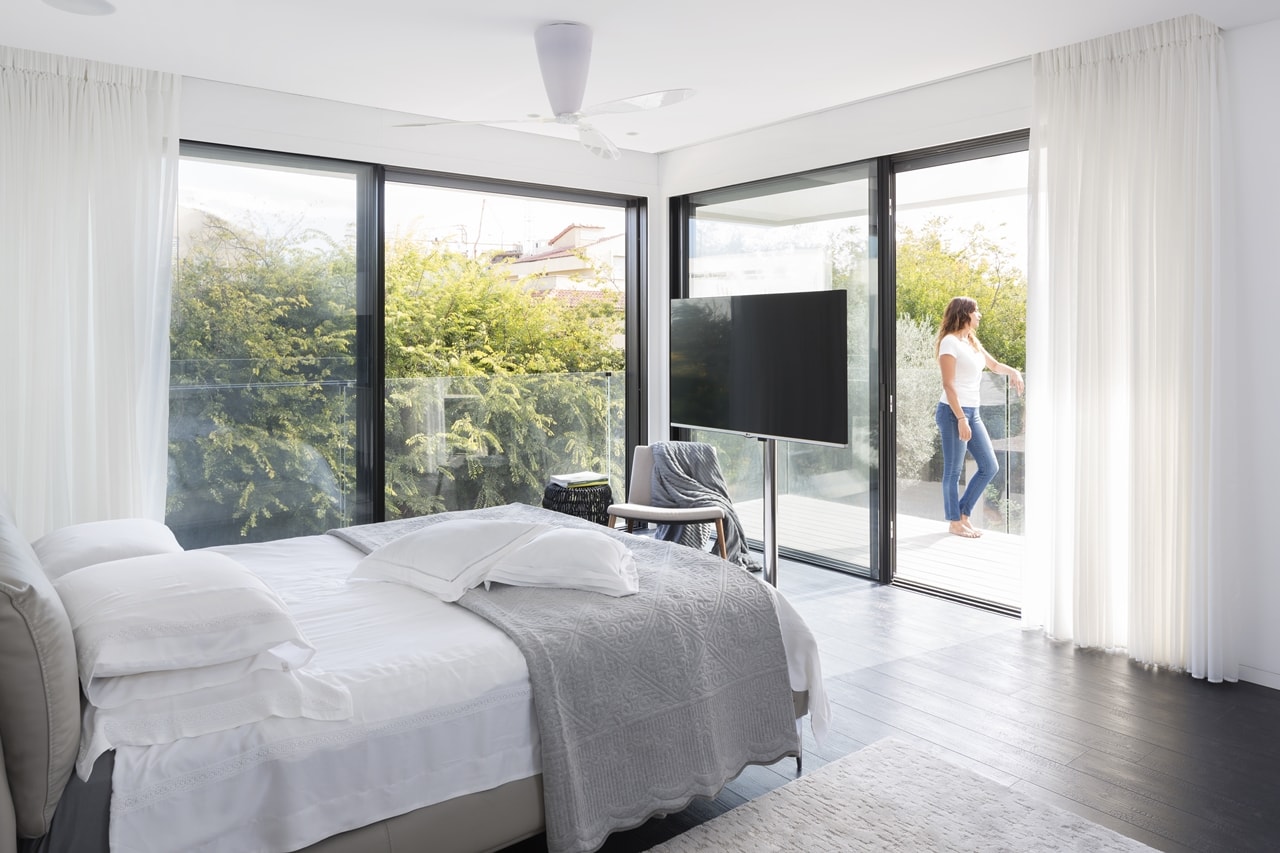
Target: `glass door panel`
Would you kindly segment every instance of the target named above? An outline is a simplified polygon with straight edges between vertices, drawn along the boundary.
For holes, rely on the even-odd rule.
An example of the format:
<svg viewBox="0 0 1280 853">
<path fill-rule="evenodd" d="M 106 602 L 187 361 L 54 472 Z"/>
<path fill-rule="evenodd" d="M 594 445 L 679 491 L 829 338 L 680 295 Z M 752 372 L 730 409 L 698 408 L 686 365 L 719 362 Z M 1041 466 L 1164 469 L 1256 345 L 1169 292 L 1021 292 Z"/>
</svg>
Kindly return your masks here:
<svg viewBox="0 0 1280 853">
<path fill-rule="evenodd" d="M 973 511 L 971 520 L 982 536 L 974 540 L 949 534 L 942 501 L 942 450 L 934 413 L 943 393 L 935 351 L 938 328 L 946 305 L 954 295 L 975 298 L 981 315 L 979 336 L 985 348 L 999 361 L 1022 369 L 1025 365 L 1027 218 L 1027 152 L 1023 150 L 986 156 L 978 152 L 954 162 L 895 163 L 896 310 L 895 413 L 896 465 L 895 580 L 1016 611 L 1021 595 L 1023 492 L 1023 403 L 1004 377 L 983 372 L 980 415 L 991 438 L 1000 469 Z M 975 464 L 968 454 L 959 489 L 962 493 Z"/>
<path fill-rule="evenodd" d="M 627 232 L 626 209 L 620 204 L 592 204 L 390 180 L 385 187 L 386 399 L 385 436 L 386 510 L 388 519 L 516 502 L 540 504 L 550 475 L 590 470 L 606 475 L 616 496 L 625 489 Z"/>
<path fill-rule="evenodd" d="M 875 323 L 877 276 L 873 225 L 875 165 L 863 163 L 690 196 L 687 298 L 834 289 L 848 290 L 848 362 L 850 445 L 840 448 L 779 440 L 777 538 L 781 554 L 868 575 L 873 565 L 878 466 L 876 437 L 879 407 Z M 694 429 L 690 438 L 716 446 L 734 506 L 747 535 L 758 545 L 764 536 L 763 445 L 757 438 Z"/>
<path fill-rule="evenodd" d="M 356 522 L 357 278 L 362 261 L 357 240 L 360 185 L 367 170 L 297 157 L 184 146 L 180 169 L 172 300 L 168 488 L 166 521 L 186 548 L 314 534 Z"/>
</svg>

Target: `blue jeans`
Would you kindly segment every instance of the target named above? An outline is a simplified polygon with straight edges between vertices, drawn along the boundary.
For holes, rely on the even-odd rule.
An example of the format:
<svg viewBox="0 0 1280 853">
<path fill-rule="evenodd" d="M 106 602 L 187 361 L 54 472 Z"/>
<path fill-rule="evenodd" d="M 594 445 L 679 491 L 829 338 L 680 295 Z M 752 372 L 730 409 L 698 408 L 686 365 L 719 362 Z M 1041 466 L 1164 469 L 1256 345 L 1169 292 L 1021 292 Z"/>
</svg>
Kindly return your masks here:
<svg viewBox="0 0 1280 853">
<path fill-rule="evenodd" d="M 935 416 L 941 435 L 943 454 L 942 492 L 945 516 L 948 521 L 957 521 L 971 515 L 987 486 L 1000 470 L 989 436 L 976 407 L 962 407 L 972 431 L 970 442 L 962 441 L 959 436 L 958 421 L 948 404 L 939 402 Z M 960 477 L 967 449 L 977 464 L 977 469 L 969 480 L 963 496 L 958 494 Z"/>
</svg>

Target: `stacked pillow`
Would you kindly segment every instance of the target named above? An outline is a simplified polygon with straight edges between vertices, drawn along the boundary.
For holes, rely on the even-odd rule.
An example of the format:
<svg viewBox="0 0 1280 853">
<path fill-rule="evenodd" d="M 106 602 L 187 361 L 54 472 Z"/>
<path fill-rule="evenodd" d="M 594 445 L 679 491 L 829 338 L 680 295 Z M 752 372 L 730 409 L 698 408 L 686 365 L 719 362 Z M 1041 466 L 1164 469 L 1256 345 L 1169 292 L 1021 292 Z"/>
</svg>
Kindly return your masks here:
<svg viewBox="0 0 1280 853">
<path fill-rule="evenodd" d="M 437 523 L 400 537 L 366 555 L 350 577 L 397 582 L 423 590 L 445 601 L 455 601 L 479 583 L 578 589 L 617 597 L 636 593 L 639 589 L 634 557 L 626 545 L 602 532 L 575 528 L 559 528 L 543 524 L 499 520 L 457 519 Z"/>
<path fill-rule="evenodd" d="M 76 767 L 79 775 L 86 780 L 98 755 L 114 747 L 154 745 L 228 729 L 277 716 L 330 720 L 347 719 L 353 714 L 348 689 L 321 673 L 302 670 L 315 653 L 279 598 L 255 575 L 222 553 L 178 550 L 92 563 L 62 573 L 52 581 L 70 618 L 82 691 L 87 700 Z"/>
<path fill-rule="evenodd" d="M 139 519 L 119 519 L 70 525 L 53 531 L 35 541 L 32 546 L 47 576 L 52 580 L 78 568 L 97 563 L 144 555 L 179 552 L 183 550 L 170 529 L 164 524 L 155 520 Z"/>
</svg>

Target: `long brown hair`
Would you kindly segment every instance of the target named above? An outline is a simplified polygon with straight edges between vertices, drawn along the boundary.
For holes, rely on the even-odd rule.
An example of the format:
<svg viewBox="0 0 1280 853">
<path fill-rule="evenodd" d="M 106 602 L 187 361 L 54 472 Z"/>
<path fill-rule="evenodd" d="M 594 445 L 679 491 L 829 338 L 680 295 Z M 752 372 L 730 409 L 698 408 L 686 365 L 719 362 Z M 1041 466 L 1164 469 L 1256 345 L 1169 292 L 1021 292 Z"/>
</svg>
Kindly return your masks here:
<svg viewBox="0 0 1280 853">
<path fill-rule="evenodd" d="M 941 340 L 948 335 L 957 333 L 967 326 L 972 320 L 972 315 L 977 311 L 978 307 L 975 300 L 966 296 L 956 296 L 951 299 L 945 310 L 941 327 L 935 342 L 935 357 L 939 355 Z M 976 335 L 972 335 L 972 344 L 977 350 L 979 346 Z"/>
</svg>

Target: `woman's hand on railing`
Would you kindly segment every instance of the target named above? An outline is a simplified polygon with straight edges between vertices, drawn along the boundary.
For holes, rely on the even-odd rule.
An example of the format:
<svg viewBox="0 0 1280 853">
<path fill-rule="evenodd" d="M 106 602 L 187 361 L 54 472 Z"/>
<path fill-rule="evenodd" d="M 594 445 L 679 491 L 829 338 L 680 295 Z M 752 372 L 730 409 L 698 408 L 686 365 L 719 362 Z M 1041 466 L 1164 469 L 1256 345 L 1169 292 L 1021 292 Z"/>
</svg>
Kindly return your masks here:
<svg viewBox="0 0 1280 853">
<path fill-rule="evenodd" d="M 1024 393 L 1025 387 L 1023 376 L 1018 369 L 1010 367 L 1008 375 L 1010 382 L 1020 397 Z"/>
</svg>

